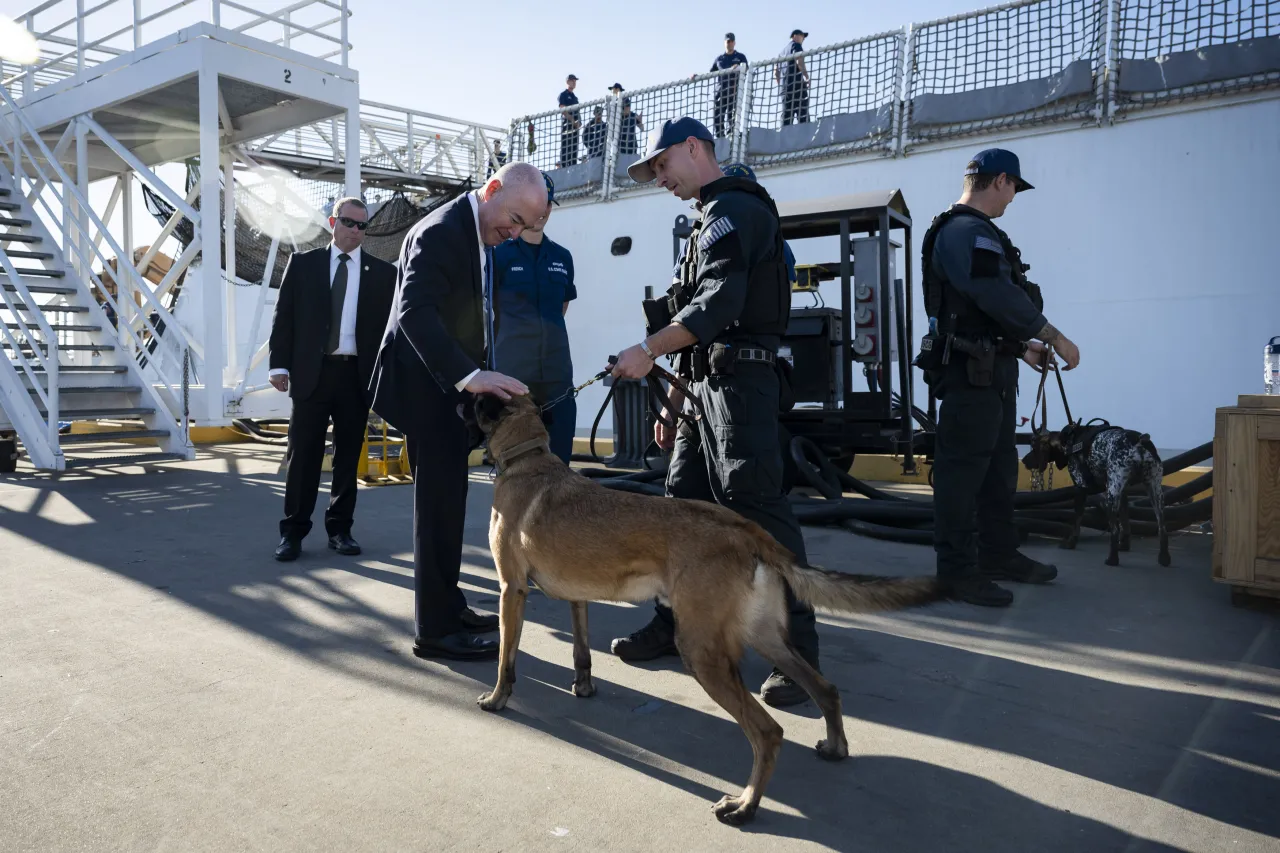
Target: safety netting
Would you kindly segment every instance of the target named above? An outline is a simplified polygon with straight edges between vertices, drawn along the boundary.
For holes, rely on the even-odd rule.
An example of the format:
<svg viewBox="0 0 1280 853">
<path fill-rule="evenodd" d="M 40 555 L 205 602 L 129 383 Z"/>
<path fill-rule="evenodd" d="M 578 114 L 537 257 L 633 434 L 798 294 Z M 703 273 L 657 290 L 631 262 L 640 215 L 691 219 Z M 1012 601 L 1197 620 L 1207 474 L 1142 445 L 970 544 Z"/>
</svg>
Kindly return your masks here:
<svg viewBox="0 0 1280 853">
<path fill-rule="evenodd" d="M 791 162 L 864 149 L 886 149 L 892 146 L 896 130 L 905 33 L 896 31 L 799 53 L 791 53 L 789 46 L 779 58 L 753 63 L 750 70 L 751 88 L 750 109 L 744 157 L 752 166 Z"/>
<path fill-rule="evenodd" d="M 565 200 L 586 195 L 601 188 L 611 135 L 607 121 L 605 99 L 597 99 L 517 119 L 512 123 L 507 142 L 507 150 L 514 153 L 516 160 L 531 163 L 550 176 L 555 184 L 557 200 Z"/>
<path fill-rule="evenodd" d="M 1206 96 L 1280 86 L 1280 0 L 1124 0 L 1121 9 L 1116 47 L 1116 77 L 1113 94 L 1117 112 L 1148 106 Z"/>
<path fill-rule="evenodd" d="M 648 153 L 647 144 L 650 132 L 667 121 L 687 116 L 697 119 L 715 133 L 719 125 L 715 148 L 717 160 L 723 164 L 731 161 L 737 136 L 736 125 L 725 115 L 726 111 L 733 111 L 741 93 L 743 69 L 739 66 L 732 69 L 697 75 L 687 79 L 631 91 L 624 91 L 617 102 L 617 148 L 611 178 L 614 190 L 625 191 L 637 187 L 627 174 L 627 168 Z"/>
<path fill-rule="evenodd" d="M 913 30 L 907 91 L 910 144 L 1002 128 L 1018 127 L 1075 118 L 1099 118 L 1097 88 L 1103 72 L 1106 8 L 1105 0 L 1031 0 L 922 25 Z"/>
</svg>

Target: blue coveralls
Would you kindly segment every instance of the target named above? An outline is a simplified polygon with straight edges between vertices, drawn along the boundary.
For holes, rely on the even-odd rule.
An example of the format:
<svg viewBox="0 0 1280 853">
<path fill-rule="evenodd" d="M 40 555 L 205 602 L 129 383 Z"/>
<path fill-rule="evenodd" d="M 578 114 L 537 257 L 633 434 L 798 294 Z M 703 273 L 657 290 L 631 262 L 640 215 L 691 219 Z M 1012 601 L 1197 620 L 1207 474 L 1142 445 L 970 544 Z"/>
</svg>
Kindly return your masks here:
<svg viewBox="0 0 1280 853">
<path fill-rule="evenodd" d="M 492 368 L 520 380 L 528 386 L 536 401 L 544 403 L 567 392 L 573 386 L 573 372 L 563 306 L 577 297 L 572 256 L 564 247 L 545 237 L 541 245 L 533 245 L 519 238 L 507 241 L 493 249 L 493 325 Z M 544 414 L 549 419 L 550 449 L 567 463 L 570 458 L 576 427 L 576 401 L 570 396 Z"/>
</svg>

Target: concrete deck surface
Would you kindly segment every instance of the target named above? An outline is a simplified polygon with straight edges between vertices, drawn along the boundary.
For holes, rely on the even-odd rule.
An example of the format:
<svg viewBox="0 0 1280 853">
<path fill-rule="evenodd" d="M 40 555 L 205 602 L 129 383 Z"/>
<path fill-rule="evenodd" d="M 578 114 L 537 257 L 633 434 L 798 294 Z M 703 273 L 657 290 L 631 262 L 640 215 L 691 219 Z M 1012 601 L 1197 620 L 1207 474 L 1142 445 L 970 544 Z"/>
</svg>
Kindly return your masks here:
<svg viewBox="0 0 1280 853">
<path fill-rule="evenodd" d="M 610 639 L 647 621 L 649 608 L 599 604 L 590 609 L 597 697 L 572 697 L 568 605 L 532 595 L 511 706 L 504 715 L 484 714 L 473 701 L 495 678 L 495 664 L 431 664 L 412 657 L 411 489 L 401 486 L 360 490 L 355 533 L 366 549 L 360 558 L 338 558 L 314 531 L 296 564 L 272 560 L 283 490 L 278 447 L 229 445 L 202 450 L 197 462 L 91 476 L 9 475 L 0 480 L 0 850 L 312 851 L 793 851 L 1280 851 L 1280 637 L 1275 610 L 1232 608 L 1227 589 L 1210 582 L 1208 536 L 1176 535 L 1171 569 L 1160 569 L 1145 539 L 1112 570 L 1099 536 L 1066 553 L 1039 539 L 1028 552 L 1055 560 L 1063 572 L 1053 587 L 1018 588 L 1014 607 L 995 611 L 950 603 L 911 613 L 822 620 L 823 669 L 842 688 L 852 758 L 832 765 L 812 755 L 823 728 L 813 705 L 774 713 L 788 738 L 756 822 L 742 831 L 718 824 L 709 806 L 745 783 L 751 752 L 740 730 L 673 661 L 649 667 L 626 666 L 606 653 Z M 807 527 L 812 560 L 833 568 L 894 574 L 932 571 L 932 551 Z M 497 586 L 485 541 L 491 486 L 477 469 L 469 498 L 465 590 L 477 609 L 493 611 Z M 744 666 L 752 688 L 768 673 L 754 656 Z"/>
</svg>

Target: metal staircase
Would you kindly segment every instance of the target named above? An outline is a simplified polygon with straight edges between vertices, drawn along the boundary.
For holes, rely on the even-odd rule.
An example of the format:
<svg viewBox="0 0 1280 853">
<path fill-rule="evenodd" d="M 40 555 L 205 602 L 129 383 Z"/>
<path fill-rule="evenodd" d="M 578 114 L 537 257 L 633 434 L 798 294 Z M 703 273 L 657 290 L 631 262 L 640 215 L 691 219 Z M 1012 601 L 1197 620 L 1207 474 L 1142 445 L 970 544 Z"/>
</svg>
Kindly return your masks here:
<svg viewBox="0 0 1280 853">
<path fill-rule="evenodd" d="M 0 237 L 0 435 L 14 430 L 36 469 L 59 470 L 195 458 L 188 431 L 187 405 L 191 360 L 190 346 L 179 324 L 155 300 L 149 283 L 126 261 L 116 276 L 119 298 L 113 297 L 93 268 L 103 268 L 110 257 L 128 258 L 87 201 L 87 180 L 78 182 L 70 176 L 4 88 L 0 89 Z M 118 323 L 113 324 L 103 306 L 109 306 Z"/>
</svg>

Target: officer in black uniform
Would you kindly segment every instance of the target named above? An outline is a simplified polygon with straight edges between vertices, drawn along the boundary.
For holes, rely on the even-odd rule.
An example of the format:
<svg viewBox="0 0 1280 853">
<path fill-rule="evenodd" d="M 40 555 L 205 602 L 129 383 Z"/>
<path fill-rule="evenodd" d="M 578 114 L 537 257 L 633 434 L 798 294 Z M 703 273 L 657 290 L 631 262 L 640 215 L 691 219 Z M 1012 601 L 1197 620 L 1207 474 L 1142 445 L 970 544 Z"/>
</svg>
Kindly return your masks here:
<svg viewBox="0 0 1280 853">
<path fill-rule="evenodd" d="M 691 381 L 690 390 L 701 399 L 701 416 L 694 425 L 682 420 L 677 430 L 658 423 L 655 437 L 660 447 L 673 449 L 666 485 L 669 496 L 715 501 L 760 524 L 804 565 L 807 556 L 800 527 L 782 491 L 782 458 L 779 443 L 780 381 L 776 354 L 789 318 L 790 296 L 779 221 L 774 202 L 757 182 L 741 177 L 723 177 L 716 161 L 713 136 L 702 123 L 688 117 L 666 122 L 650 143 L 647 156 L 629 167 L 629 176 L 640 184 L 655 180 L 682 200 L 697 199 L 702 218 L 687 242 L 678 277 L 666 299 L 645 301 L 648 337 L 620 353 L 612 374 L 623 379 L 647 376 L 658 357 L 678 353 L 678 371 Z M 613 642 L 612 651 L 626 661 L 640 661 L 676 653 L 672 612 L 659 604 L 657 615 L 644 629 Z M 818 667 L 818 641 L 813 610 L 788 592 L 791 643 L 808 662 Z M 761 698 L 775 707 L 797 704 L 808 698 L 803 690 L 775 669 L 761 689 Z M 677 391 L 671 403 L 678 408 L 683 403 Z"/>
<path fill-rule="evenodd" d="M 1046 583 L 1056 578 L 1057 569 L 1020 554 L 1013 514 L 1018 462 L 1015 440 L 1018 357 L 1039 370 L 1047 346 L 1060 357 L 1069 371 L 1080 362 L 1077 346 L 1045 319 L 1039 287 L 1027 279 L 1019 250 L 995 224 L 1018 192 L 1034 188 L 1021 177 L 1018 157 L 1005 149 L 981 151 L 967 166 L 961 199 L 934 220 L 924 238 L 922 263 L 926 311 L 930 326 L 917 361 L 940 403 L 933 472 L 937 574 L 956 598 L 983 606 L 1007 606 L 1014 596 L 993 580 Z"/>
<path fill-rule="evenodd" d="M 737 104 L 738 76 L 733 74 L 718 76 L 714 107 L 714 119 L 713 124 L 717 138 L 724 137 L 733 130 Z M 736 49 L 736 38 L 734 33 L 728 31 L 724 38 L 724 53 L 716 57 L 710 68 L 710 72 L 723 71 L 748 63 L 747 57 Z"/>
</svg>

